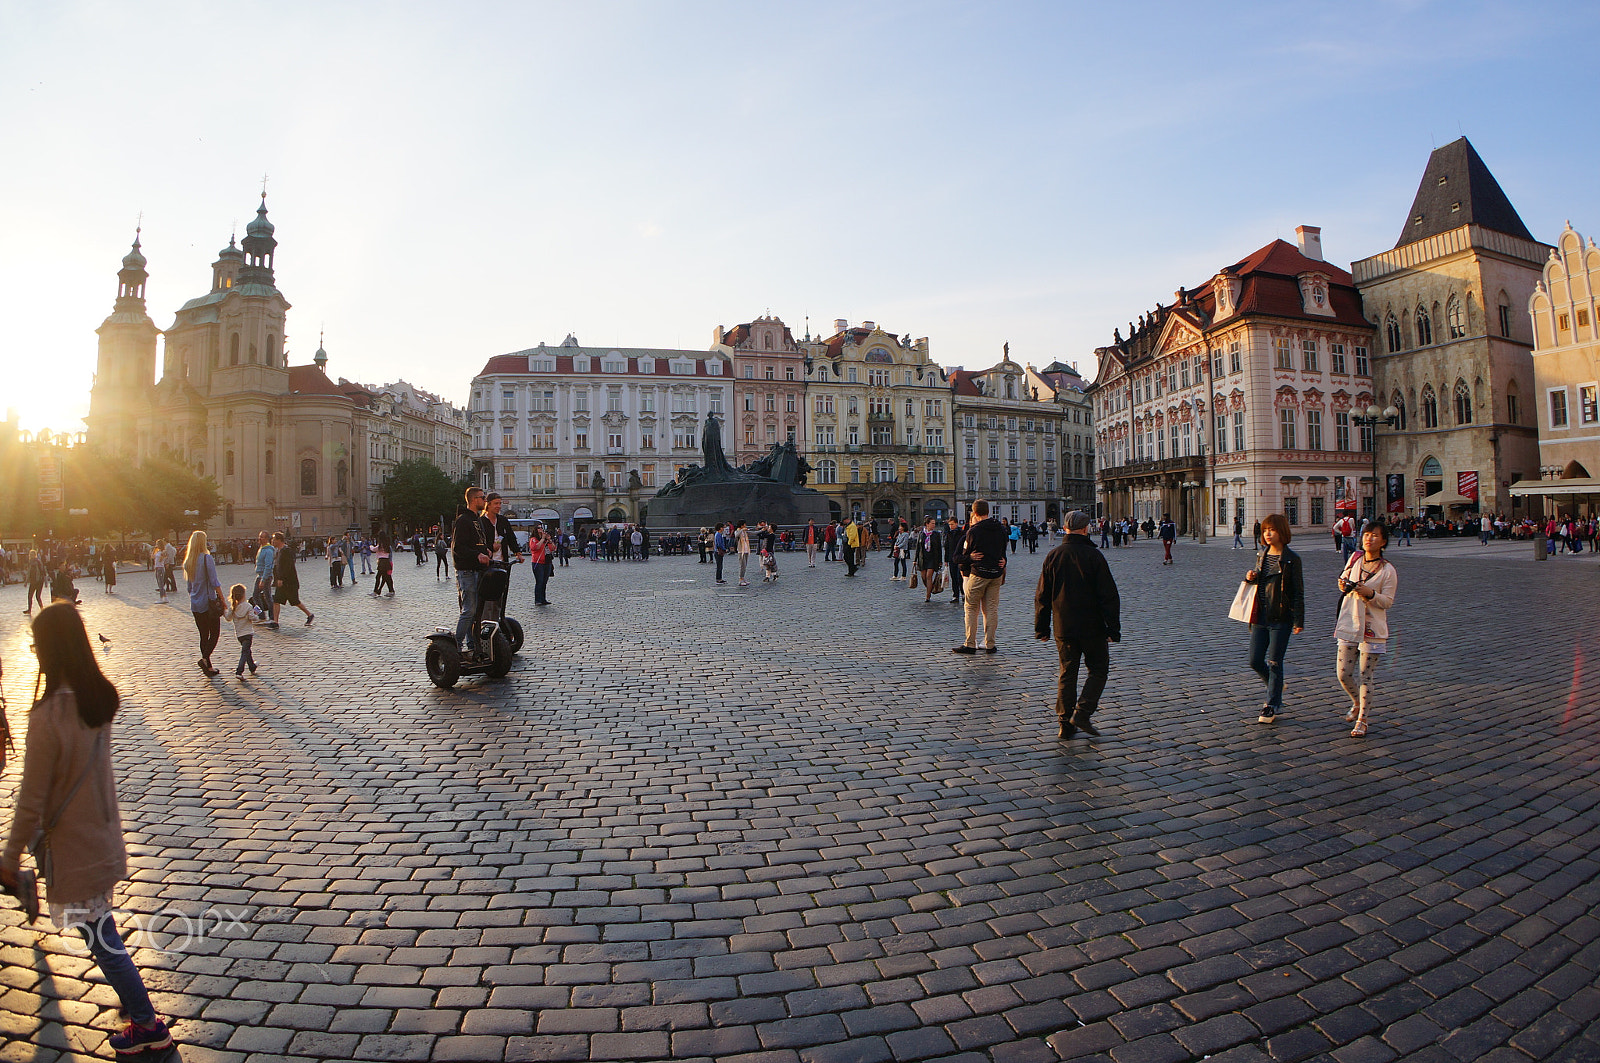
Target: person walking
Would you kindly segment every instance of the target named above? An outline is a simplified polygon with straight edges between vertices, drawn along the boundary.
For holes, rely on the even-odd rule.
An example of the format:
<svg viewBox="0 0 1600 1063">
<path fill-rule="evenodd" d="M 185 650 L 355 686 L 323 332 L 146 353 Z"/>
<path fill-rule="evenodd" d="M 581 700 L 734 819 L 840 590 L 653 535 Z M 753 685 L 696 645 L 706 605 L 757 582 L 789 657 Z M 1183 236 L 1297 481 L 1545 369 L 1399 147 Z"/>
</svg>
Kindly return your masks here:
<svg viewBox="0 0 1600 1063">
<path fill-rule="evenodd" d="M 726 582 L 723 576 L 723 570 L 724 560 L 730 545 L 731 531 L 725 523 L 719 522 L 716 526 L 713 536 L 713 550 L 715 565 L 715 584 L 724 586 Z"/>
<path fill-rule="evenodd" d="M 450 578 L 449 543 L 448 538 L 441 527 L 435 539 L 434 548 L 436 559 L 436 581 Z"/>
<path fill-rule="evenodd" d="M 997 653 L 996 643 L 999 591 L 1004 582 L 1009 536 L 999 521 L 990 516 L 990 503 L 985 499 L 977 499 L 972 503 L 969 524 L 960 557 L 964 586 L 964 643 L 952 649 L 955 654 L 973 654 L 977 652 L 980 613 L 984 635 L 984 651 L 989 654 Z"/>
<path fill-rule="evenodd" d="M 1253 523 L 1253 550 L 1258 552 L 1261 548 L 1262 522 L 1258 520 Z"/>
<path fill-rule="evenodd" d="M 892 571 L 891 582 L 907 580 L 910 573 L 913 536 L 906 522 L 902 520 L 893 537 L 891 548 Z"/>
<path fill-rule="evenodd" d="M 341 552 L 348 568 L 349 582 L 352 587 L 356 585 L 357 574 L 356 569 L 356 563 L 357 555 L 361 552 L 358 542 L 347 532 L 341 540 Z"/>
<path fill-rule="evenodd" d="M 143 980 L 119 934 L 113 911 L 116 885 L 127 878 L 128 867 L 111 758 L 112 723 L 120 704 L 119 694 L 97 665 L 80 614 L 70 605 L 58 604 L 43 608 L 31 627 L 44 693 L 30 711 L 22 778 L 17 788 L 11 828 L 0 861 L 0 884 L 13 890 L 24 884 L 20 864 L 23 848 L 33 845 L 37 865 L 45 880 L 51 922 L 63 931 L 72 926 L 84 939 L 90 954 L 119 1000 L 127 1024 L 108 1041 L 118 1055 L 161 1050 L 173 1044 L 166 1024 L 157 1016 Z"/>
<path fill-rule="evenodd" d="M 1254 568 L 1245 575 L 1246 581 L 1256 585 L 1256 598 L 1250 625 L 1251 641 L 1249 664 L 1266 686 L 1266 698 L 1257 723 L 1274 724 L 1281 708 L 1284 682 L 1284 659 L 1290 635 L 1303 632 L 1305 615 L 1302 562 L 1298 555 L 1287 547 L 1293 535 L 1283 514 L 1273 513 L 1263 519 L 1261 535 L 1265 545 Z"/>
<path fill-rule="evenodd" d="M 1164 555 L 1163 565 L 1173 565 L 1172 549 L 1176 539 L 1176 527 L 1169 514 L 1164 514 L 1159 527 L 1159 535 L 1164 547 Z"/>
<path fill-rule="evenodd" d="M 325 558 L 329 565 L 329 574 L 330 588 L 337 588 L 342 586 L 343 562 L 335 539 L 329 536 L 324 545 Z"/>
<path fill-rule="evenodd" d="M 186 579 L 191 609 L 199 635 L 200 657 L 197 664 L 208 677 L 219 673 L 212 665 L 211 656 L 220 635 L 220 622 L 227 609 L 214 560 L 208 549 L 206 532 L 197 529 L 189 537 L 183 567 Z"/>
<path fill-rule="evenodd" d="M 1035 639 L 1050 639 L 1053 624 L 1059 664 L 1056 709 L 1059 727 L 1058 739 L 1070 739 L 1080 730 L 1093 737 L 1100 734 L 1091 722 L 1109 675 L 1109 642 L 1120 642 L 1120 594 L 1105 558 L 1088 536 L 1090 517 L 1080 510 L 1068 513 L 1064 539 L 1045 559 L 1035 594 Z M 1076 685 L 1081 661 L 1089 672 L 1080 692 Z"/>
<path fill-rule="evenodd" d="M 920 575 L 925 591 L 925 603 L 930 602 L 934 591 L 935 581 L 944 569 L 944 536 L 939 530 L 934 516 L 928 514 L 920 533 L 905 533 L 908 538 L 913 540 L 912 547 L 915 553 L 915 566 Z"/>
<path fill-rule="evenodd" d="M 252 675 L 256 674 L 257 667 L 253 657 L 253 619 L 244 584 L 236 584 L 231 587 L 229 594 L 229 604 L 226 617 L 232 624 L 237 640 L 240 645 L 240 655 L 235 674 L 242 679 L 244 670 L 247 664 Z"/>
<path fill-rule="evenodd" d="M 162 601 L 166 600 L 165 593 L 177 593 L 175 572 L 178 567 L 177 549 L 171 541 L 163 540 L 163 549 L 164 591 Z"/>
<path fill-rule="evenodd" d="M 831 520 L 823 530 L 824 562 L 835 562 L 838 531 L 836 524 Z"/>
<path fill-rule="evenodd" d="M 963 600 L 963 591 L 959 557 L 964 543 L 966 531 L 955 516 L 951 515 L 947 520 L 947 526 L 944 533 L 943 554 L 946 562 L 952 593 L 952 603 L 960 604 Z"/>
<path fill-rule="evenodd" d="M 863 538 L 862 530 L 858 521 L 853 519 L 845 526 L 844 533 L 843 557 L 847 567 L 846 576 L 855 577 L 858 560 L 858 555 Z"/>
<path fill-rule="evenodd" d="M 1352 702 L 1344 720 L 1353 723 L 1352 736 L 1364 736 L 1368 729 L 1373 678 L 1377 664 L 1385 652 L 1389 634 L 1387 611 L 1392 606 L 1398 587 L 1397 570 L 1382 556 L 1390 538 L 1384 524 L 1374 522 L 1362 535 L 1362 551 L 1346 565 L 1337 582 L 1341 595 L 1335 629 L 1337 644 L 1337 678 Z"/>
<path fill-rule="evenodd" d="M 158 587 L 158 603 L 166 603 L 167 597 L 168 559 L 166 549 L 168 544 L 164 539 L 159 541 L 153 549 L 152 554 L 155 576 Z"/>
<path fill-rule="evenodd" d="M 272 609 L 273 567 L 276 552 L 266 531 L 258 532 L 257 540 L 258 544 L 254 562 L 254 584 L 252 600 L 261 612 L 270 621 Z"/>
<path fill-rule="evenodd" d="M 294 550 L 288 548 L 283 532 L 273 532 L 273 544 L 275 549 L 274 570 L 274 587 L 272 623 L 268 625 L 270 629 L 277 630 L 282 606 L 291 605 L 301 609 L 306 615 L 305 626 L 311 626 L 315 616 L 299 600 L 299 584 Z"/>
<path fill-rule="evenodd" d="M 1232 549 L 1244 549 L 1242 541 L 1243 521 L 1242 517 L 1236 516 L 1233 523 L 1233 529 L 1234 541 Z"/>
<path fill-rule="evenodd" d="M 111 550 L 107 549 L 104 553 L 102 561 L 103 565 L 103 576 L 105 587 L 105 593 L 109 595 L 114 593 L 114 588 L 117 581 L 117 572 L 115 559 Z"/>
<path fill-rule="evenodd" d="M 386 583 L 388 588 L 388 596 L 393 597 L 395 593 L 391 545 L 386 533 L 380 533 L 376 542 L 376 576 L 372 596 L 380 596 Z"/>
<path fill-rule="evenodd" d="M 805 545 L 808 558 L 808 567 L 814 567 L 818 544 L 819 533 L 814 520 L 810 520 L 806 532 Z"/>
<path fill-rule="evenodd" d="M 746 570 L 751 550 L 750 539 L 746 521 L 741 519 L 736 523 L 734 536 L 735 544 L 739 557 L 739 575 L 738 586 L 743 587 L 749 586 L 746 580 Z"/>
<path fill-rule="evenodd" d="M 24 615 L 32 615 L 34 603 L 36 599 L 41 610 L 45 607 L 43 593 L 47 580 L 46 569 L 40 551 L 35 549 L 31 553 L 26 569 L 27 601 Z M 166 600 L 163 591 L 162 600 Z"/>
</svg>

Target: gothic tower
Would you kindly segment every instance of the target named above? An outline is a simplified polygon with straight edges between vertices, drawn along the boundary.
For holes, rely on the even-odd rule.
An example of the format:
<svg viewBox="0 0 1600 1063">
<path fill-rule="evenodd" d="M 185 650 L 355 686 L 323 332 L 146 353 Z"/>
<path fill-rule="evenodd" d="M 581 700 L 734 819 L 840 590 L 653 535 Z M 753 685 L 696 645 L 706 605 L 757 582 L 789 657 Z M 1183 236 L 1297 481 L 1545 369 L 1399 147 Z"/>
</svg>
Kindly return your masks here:
<svg viewBox="0 0 1600 1063">
<path fill-rule="evenodd" d="M 97 368 L 90 399 L 90 411 L 86 419 L 90 442 L 105 448 L 108 452 L 135 456 L 138 450 L 137 427 L 140 417 L 148 415 L 155 376 L 157 337 L 161 334 L 146 311 L 145 294 L 148 275 L 136 229 L 136 238 L 119 271 L 118 291 L 113 311 L 97 330 L 99 341 Z"/>
</svg>

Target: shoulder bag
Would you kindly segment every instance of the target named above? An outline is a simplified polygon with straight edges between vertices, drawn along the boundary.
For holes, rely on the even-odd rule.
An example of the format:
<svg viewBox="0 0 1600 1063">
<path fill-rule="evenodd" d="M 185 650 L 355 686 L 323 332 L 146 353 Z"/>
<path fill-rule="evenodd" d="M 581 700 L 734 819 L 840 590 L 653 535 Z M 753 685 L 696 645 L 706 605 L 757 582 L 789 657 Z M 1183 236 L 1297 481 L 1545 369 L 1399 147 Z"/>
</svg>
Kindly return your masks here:
<svg viewBox="0 0 1600 1063">
<path fill-rule="evenodd" d="M 61 804 L 45 825 L 37 830 L 28 846 L 39 874 L 48 882 L 52 880 L 53 862 L 50 843 L 51 836 L 65 810 L 99 761 L 101 752 L 105 744 L 105 732 L 103 724 L 97 736 L 94 748 L 88 762 L 66 795 Z"/>
</svg>

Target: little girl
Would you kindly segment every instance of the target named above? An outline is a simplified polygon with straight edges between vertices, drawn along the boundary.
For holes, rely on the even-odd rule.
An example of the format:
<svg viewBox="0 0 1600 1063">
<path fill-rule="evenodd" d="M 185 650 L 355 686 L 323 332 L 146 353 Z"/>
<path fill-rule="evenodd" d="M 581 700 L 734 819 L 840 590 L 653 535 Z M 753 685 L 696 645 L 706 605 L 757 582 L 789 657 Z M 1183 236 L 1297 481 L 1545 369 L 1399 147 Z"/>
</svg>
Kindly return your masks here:
<svg viewBox="0 0 1600 1063">
<path fill-rule="evenodd" d="M 242 584 L 234 584 L 230 591 L 230 602 L 226 617 L 232 621 L 241 650 L 236 676 L 242 679 L 244 670 L 247 664 L 252 675 L 256 674 L 257 666 L 252 654 L 253 632 L 253 617 L 252 610 L 246 600 L 246 587 Z"/>
</svg>

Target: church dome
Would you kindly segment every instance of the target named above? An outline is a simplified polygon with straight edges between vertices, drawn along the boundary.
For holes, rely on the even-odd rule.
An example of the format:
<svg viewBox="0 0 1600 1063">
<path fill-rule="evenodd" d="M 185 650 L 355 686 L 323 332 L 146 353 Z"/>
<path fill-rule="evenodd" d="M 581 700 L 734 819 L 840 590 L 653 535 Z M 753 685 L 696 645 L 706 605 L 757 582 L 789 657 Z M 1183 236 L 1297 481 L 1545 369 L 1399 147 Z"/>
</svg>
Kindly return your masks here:
<svg viewBox="0 0 1600 1063">
<path fill-rule="evenodd" d="M 140 249 L 140 243 L 137 235 L 132 248 L 122 261 L 122 268 L 130 270 L 143 270 L 148 264 Z"/>
<path fill-rule="evenodd" d="M 218 258 L 225 258 L 229 257 L 238 258 L 243 258 L 243 252 L 239 249 L 233 236 L 230 236 L 230 240 L 229 245 L 218 253 Z"/>
<path fill-rule="evenodd" d="M 258 210 L 256 218 L 247 225 L 247 236 L 271 237 L 276 229 L 267 218 L 267 209 L 264 198 Z"/>
</svg>

